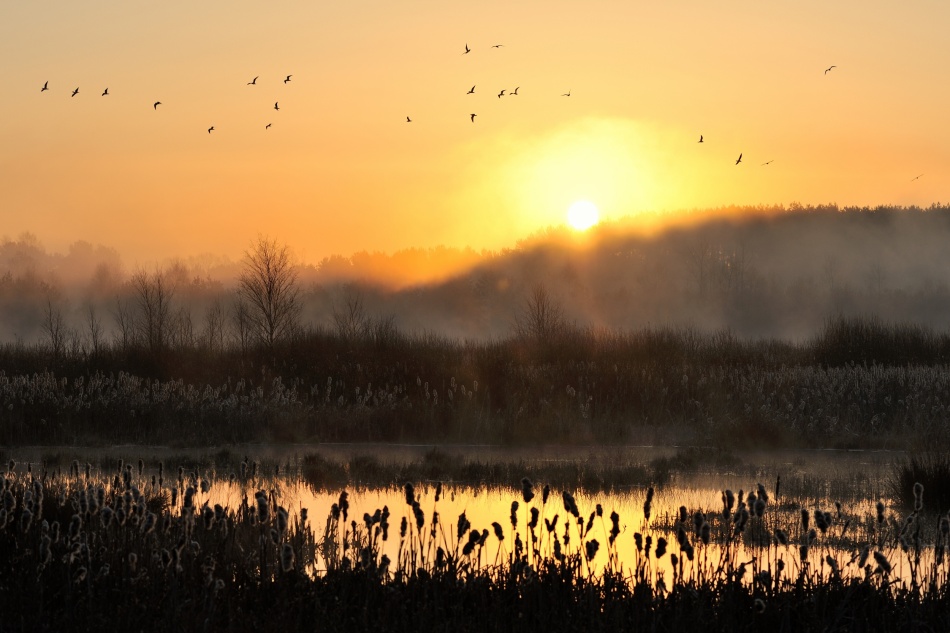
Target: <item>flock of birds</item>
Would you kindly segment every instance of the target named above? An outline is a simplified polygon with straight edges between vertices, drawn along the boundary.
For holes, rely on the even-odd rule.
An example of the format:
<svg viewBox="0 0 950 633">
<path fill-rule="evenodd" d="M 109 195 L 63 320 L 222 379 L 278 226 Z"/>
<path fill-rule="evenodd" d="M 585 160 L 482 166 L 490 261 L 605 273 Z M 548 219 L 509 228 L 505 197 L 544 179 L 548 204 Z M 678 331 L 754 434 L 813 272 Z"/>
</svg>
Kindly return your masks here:
<svg viewBox="0 0 950 633">
<path fill-rule="evenodd" d="M 40 90 L 41 93 L 50 90 L 49 85 L 49 81 L 46 80 Z M 256 76 L 245 85 L 256 86 L 260 76 Z M 284 85 L 291 82 L 293 75 L 288 73 L 283 80 Z M 162 101 L 158 100 L 153 103 L 153 110 L 157 111 L 159 106 L 162 105 Z M 71 93 L 71 98 L 77 96 L 81 90 L 77 86 Z M 100 95 L 102 96 L 109 96 L 109 89 L 107 86 Z M 280 111 L 279 100 L 274 103 L 273 110 Z M 213 124 L 206 130 L 209 134 L 216 130 Z M 272 123 L 268 123 L 264 126 L 265 130 L 272 127 Z"/>
<path fill-rule="evenodd" d="M 518 96 L 520 85 L 512 90 L 502 89 L 497 95 L 498 99 L 507 96 Z M 255 76 L 251 81 L 247 82 L 247 86 L 256 86 L 260 76 Z M 466 42 L 462 55 L 469 55 L 473 51 Z M 291 81 L 293 74 L 287 74 L 283 80 L 284 85 Z M 836 65 L 831 65 L 824 70 L 824 76 L 837 67 Z M 46 81 L 39 92 L 49 91 L 49 82 Z M 476 86 L 475 84 L 465 93 L 469 95 L 475 94 Z M 734 165 L 742 164 L 743 153 L 740 153 Z M 474 123 L 478 113 L 469 113 L 470 121 Z M 157 110 L 159 105 L 163 105 L 161 101 L 155 101 L 152 109 Z M 275 101 L 273 108 L 276 112 L 280 110 L 279 101 Z M 71 92 L 71 97 L 75 97 L 79 92 L 79 86 Z M 565 93 L 561 93 L 561 97 L 571 97 L 571 89 Z M 100 96 L 109 96 L 109 90 L 107 86 Z M 503 48 L 504 44 L 495 44 L 490 48 L 497 49 Z M 774 158 L 760 164 L 766 166 L 774 162 Z M 921 178 L 925 174 L 921 174 L 911 179 L 911 183 Z M 206 130 L 209 134 L 216 130 L 213 125 Z M 697 143 L 704 143 L 704 137 L 701 133 Z M 413 119 L 406 115 L 406 123 L 412 123 Z M 272 127 L 272 123 L 265 124 L 265 130 Z"/>
</svg>

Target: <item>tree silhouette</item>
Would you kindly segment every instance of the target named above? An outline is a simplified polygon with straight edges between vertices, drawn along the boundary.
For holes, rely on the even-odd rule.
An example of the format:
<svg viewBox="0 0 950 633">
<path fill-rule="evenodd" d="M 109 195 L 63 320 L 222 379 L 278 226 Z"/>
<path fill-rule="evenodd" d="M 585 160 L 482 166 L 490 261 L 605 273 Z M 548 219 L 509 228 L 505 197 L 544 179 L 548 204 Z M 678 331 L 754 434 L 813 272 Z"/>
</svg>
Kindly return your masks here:
<svg viewBox="0 0 950 633">
<path fill-rule="evenodd" d="M 297 268 L 293 261 L 288 247 L 267 238 L 259 237 L 253 248 L 245 252 L 244 267 L 239 279 L 239 295 L 247 303 L 247 317 L 250 322 L 252 334 L 259 342 L 271 348 L 279 341 L 289 336 L 296 328 L 301 306 L 297 281 Z"/>
</svg>

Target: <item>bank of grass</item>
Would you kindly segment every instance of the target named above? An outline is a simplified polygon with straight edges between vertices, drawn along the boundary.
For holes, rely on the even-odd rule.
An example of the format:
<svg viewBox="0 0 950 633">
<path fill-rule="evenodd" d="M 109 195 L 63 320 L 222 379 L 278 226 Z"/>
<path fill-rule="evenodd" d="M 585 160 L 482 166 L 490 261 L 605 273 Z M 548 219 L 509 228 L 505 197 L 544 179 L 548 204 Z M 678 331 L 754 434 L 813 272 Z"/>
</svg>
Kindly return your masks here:
<svg viewBox="0 0 950 633">
<path fill-rule="evenodd" d="M 810 341 L 742 340 L 727 332 L 704 334 L 688 329 L 648 329 L 626 333 L 571 329 L 547 342 L 511 340 L 476 342 L 397 334 L 385 342 L 345 341 L 321 331 L 302 334 L 290 344 L 270 350 L 166 350 L 152 357 L 141 351 L 107 350 L 94 357 L 68 357 L 52 361 L 41 347 L 9 346 L 0 349 L 0 444 L 160 444 L 184 447 L 260 442 L 417 442 L 421 443 L 710 445 L 733 450 L 776 447 L 899 448 L 950 440 L 950 370 L 950 337 L 915 326 L 889 325 L 866 319 L 837 319 Z"/>
<path fill-rule="evenodd" d="M 783 513 L 763 487 L 741 499 L 724 490 L 722 508 L 686 508 L 665 518 L 649 517 L 653 488 L 644 496 L 645 519 L 621 530 L 628 520 L 603 508 L 578 508 L 572 494 L 522 479 L 517 488 L 522 511 L 509 518 L 505 509 L 491 525 L 473 525 L 464 514 L 436 521 L 438 506 L 423 508 L 412 484 L 405 484 L 402 507 L 353 508 L 344 491 L 325 518 L 284 507 L 278 480 L 242 468 L 236 476 L 245 496 L 234 508 L 213 504 L 204 493 L 206 478 L 197 470 L 118 462 L 100 477 L 77 462 L 61 475 L 10 462 L 0 482 L 0 627 L 5 631 L 69 630 L 206 631 L 314 630 L 355 631 L 707 631 L 899 631 L 946 630 L 950 623 L 946 515 L 935 530 L 920 509 L 899 516 L 817 508 Z M 637 544 L 633 560 L 621 561 L 616 555 L 620 538 Z M 391 558 L 382 551 L 384 542 L 398 542 L 398 554 Z"/>
</svg>

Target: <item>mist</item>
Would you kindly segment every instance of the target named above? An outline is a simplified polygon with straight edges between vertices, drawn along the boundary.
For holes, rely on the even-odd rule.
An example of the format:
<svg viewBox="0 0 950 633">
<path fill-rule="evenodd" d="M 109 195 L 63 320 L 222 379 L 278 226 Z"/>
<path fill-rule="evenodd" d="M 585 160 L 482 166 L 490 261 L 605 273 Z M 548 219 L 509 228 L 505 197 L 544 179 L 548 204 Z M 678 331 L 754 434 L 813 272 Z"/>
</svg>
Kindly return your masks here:
<svg viewBox="0 0 950 633">
<path fill-rule="evenodd" d="M 578 328 L 630 330 L 646 327 L 684 327 L 705 332 L 726 329 L 741 337 L 802 340 L 812 336 L 833 317 L 862 316 L 947 330 L 950 301 L 950 206 L 915 207 L 839 208 L 835 206 L 747 207 L 697 212 L 649 232 L 633 220 L 598 227 L 583 235 L 566 229 L 550 229 L 498 251 L 440 248 L 329 256 L 316 263 L 301 263 L 298 269 L 302 328 L 334 330 L 345 307 L 356 305 L 367 318 L 386 322 L 404 332 L 473 340 L 508 338 L 532 291 L 542 286 L 560 309 L 566 322 Z M 115 246 L 76 242 L 64 253 L 48 253 L 37 236 L 26 234 L 0 240 L 0 342 L 29 344 L 49 339 L 51 318 L 57 316 L 71 346 L 89 345 L 91 337 L 114 342 L 121 336 L 122 311 L 135 300 L 134 275 L 162 275 L 168 287 L 175 335 L 181 344 L 226 338 L 227 325 L 233 312 L 241 262 L 213 256 L 169 261 L 150 269 L 127 270 Z"/>
</svg>

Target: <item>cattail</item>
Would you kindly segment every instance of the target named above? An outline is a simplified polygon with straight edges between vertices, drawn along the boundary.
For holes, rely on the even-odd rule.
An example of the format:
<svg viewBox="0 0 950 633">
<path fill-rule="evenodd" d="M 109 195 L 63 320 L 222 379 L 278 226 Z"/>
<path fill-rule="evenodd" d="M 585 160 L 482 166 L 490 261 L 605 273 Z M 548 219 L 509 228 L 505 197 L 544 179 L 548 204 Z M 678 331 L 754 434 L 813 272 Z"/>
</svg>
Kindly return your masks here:
<svg viewBox="0 0 950 633">
<path fill-rule="evenodd" d="M 290 572 L 294 567 L 295 561 L 295 554 L 292 546 L 288 543 L 284 543 L 281 549 L 281 554 L 280 558 L 282 571 L 286 573 Z"/>
<path fill-rule="evenodd" d="M 277 514 L 277 529 L 282 536 L 287 530 L 288 522 L 288 514 L 287 510 L 282 507 L 278 507 Z"/>
<path fill-rule="evenodd" d="M 439 502 L 442 495 L 442 491 L 443 487 L 441 480 L 440 482 L 437 482 L 435 492 L 435 497 L 434 501 L 437 503 Z"/>
<path fill-rule="evenodd" d="M 802 507 L 801 512 L 801 523 L 803 532 L 807 532 L 809 528 L 809 519 L 810 515 L 808 510 Z"/>
<path fill-rule="evenodd" d="M 68 535 L 71 540 L 78 538 L 82 525 L 82 519 L 78 514 L 74 514 L 70 522 L 68 531 Z"/>
<path fill-rule="evenodd" d="M 513 530 L 517 528 L 518 518 L 517 513 L 519 506 L 518 500 L 513 500 L 511 506 L 510 515 L 510 519 Z"/>
<path fill-rule="evenodd" d="M 859 553 L 858 558 L 858 568 L 864 568 L 867 562 L 869 555 L 869 548 L 867 545 L 863 545 Z"/>
<path fill-rule="evenodd" d="M 534 498 L 535 494 L 533 490 L 533 483 L 526 477 L 521 480 L 522 488 L 522 496 L 525 503 L 530 503 L 533 498 Z"/>
<path fill-rule="evenodd" d="M 679 511 L 678 518 L 679 522 L 685 524 L 688 519 L 688 511 L 685 505 L 679 507 Z"/>
<path fill-rule="evenodd" d="M 884 522 L 885 518 L 885 507 L 882 501 L 878 501 L 876 505 L 877 521 L 880 524 Z"/>
<path fill-rule="evenodd" d="M 657 542 L 655 553 L 655 557 L 658 559 L 662 557 L 666 553 L 667 545 L 667 540 L 663 537 L 658 537 Z"/>
<path fill-rule="evenodd" d="M 612 511 L 610 515 L 611 523 L 611 527 L 609 539 L 610 544 L 612 545 L 620 533 L 619 520 L 620 519 L 619 515 L 616 511 Z"/>
<path fill-rule="evenodd" d="M 546 504 L 550 493 L 550 486 L 546 484 L 543 488 L 542 491 L 542 504 Z"/>
<path fill-rule="evenodd" d="M 915 512 L 919 512 L 922 510 L 923 502 L 923 497 L 924 487 L 920 482 L 916 482 L 913 487 L 914 501 L 914 508 Z"/>
<path fill-rule="evenodd" d="M 709 522 L 703 522 L 700 531 L 700 537 L 704 545 L 708 545 L 710 541 L 710 534 L 711 530 Z"/>
<path fill-rule="evenodd" d="M 152 533 L 155 529 L 157 522 L 157 515 L 151 512 L 148 512 L 145 517 L 145 519 L 142 523 L 140 529 L 143 534 L 148 534 Z"/>
<path fill-rule="evenodd" d="M 136 552 L 129 553 L 127 558 L 128 562 L 129 570 L 131 574 L 135 574 L 137 567 L 137 562 L 138 558 Z"/>
<path fill-rule="evenodd" d="M 723 517 L 727 518 L 731 515 L 732 511 L 735 504 L 735 496 L 732 490 L 727 489 L 722 493 L 723 507 Z"/>
<path fill-rule="evenodd" d="M 565 509 L 568 512 L 576 518 L 580 517 L 579 516 L 579 510 L 573 497 L 569 492 L 565 491 L 562 493 L 562 497 Z"/>
<path fill-rule="evenodd" d="M 492 525 L 495 535 L 499 542 L 504 541 L 504 536 L 503 532 L 502 527 L 498 522 L 494 522 L 490 525 Z"/>
<path fill-rule="evenodd" d="M 537 508 L 533 507 L 530 510 L 531 519 L 530 520 L 528 526 L 532 531 L 537 527 L 539 520 L 540 512 Z"/>
<path fill-rule="evenodd" d="M 824 512 L 820 510 L 816 510 L 814 513 L 816 527 L 824 534 L 827 530 L 829 526 L 827 518 L 830 516 Z"/>
<path fill-rule="evenodd" d="M 51 558 L 51 540 L 49 536 L 43 535 L 41 539 L 39 551 L 39 558 L 42 565 L 48 564 Z"/>
<path fill-rule="evenodd" d="M 654 494 L 654 489 L 652 486 L 648 488 L 644 505 L 644 516 L 645 520 L 649 520 L 651 515 L 651 510 L 652 502 Z"/>
<path fill-rule="evenodd" d="M 33 513 L 28 509 L 24 509 L 21 514 L 20 519 L 20 528 L 21 532 L 26 533 L 28 532 L 32 522 L 33 517 Z"/>
<path fill-rule="evenodd" d="M 873 556 L 878 566 L 877 571 L 881 572 L 885 575 L 889 574 L 891 570 L 891 565 L 884 554 L 876 550 L 873 555 Z"/>
<path fill-rule="evenodd" d="M 642 535 L 638 532 L 634 533 L 634 538 L 636 546 L 638 552 L 642 552 L 643 546 L 643 539 Z"/>
<path fill-rule="evenodd" d="M 263 491 L 259 491 L 256 495 L 256 500 L 258 519 L 259 523 L 266 523 L 269 519 L 269 506 L 266 495 Z"/>
<path fill-rule="evenodd" d="M 766 503 L 769 501 L 768 493 L 767 493 L 766 489 L 763 484 L 757 482 L 757 495 L 758 499 Z"/>
<path fill-rule="evenodd" d="M 784 546 L 788 544 L 788 534 L 784 530 L 780 529 L 776 529 L 775 535 L 778 543 Z"/>
<path fill-rule="evenodd" d="M 699 537 L 701 531 L 702 525 L 706 522 L 704 514 L 700 511 L 695 512 L 693 517 L 694 533 L 696 537 Z"/>
<path fill-rule="evenodd" d="M 597 553 L 599 548 L 599 543 L 595 538 L 585 544 L 586 548 L 587 560 L 593 560 Z"/>
</svg>

